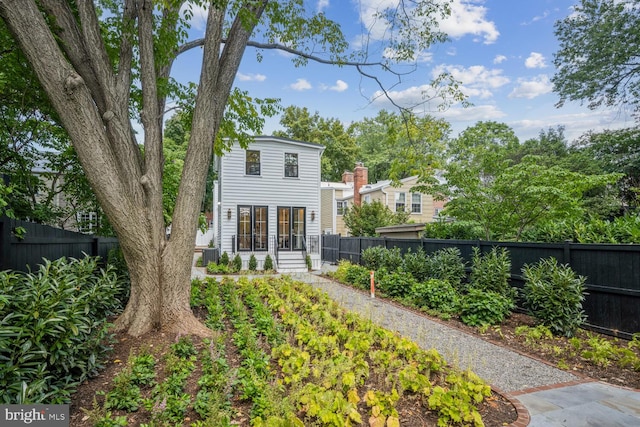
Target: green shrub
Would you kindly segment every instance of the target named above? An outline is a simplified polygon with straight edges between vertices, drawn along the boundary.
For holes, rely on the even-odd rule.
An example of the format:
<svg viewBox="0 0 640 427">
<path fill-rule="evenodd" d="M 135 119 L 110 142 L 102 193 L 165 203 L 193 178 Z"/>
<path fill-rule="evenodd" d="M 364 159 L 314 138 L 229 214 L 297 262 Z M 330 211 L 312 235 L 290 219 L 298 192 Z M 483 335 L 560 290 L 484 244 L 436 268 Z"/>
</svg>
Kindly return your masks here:
<svg viewBox="0 0 640 427">
<path fill-rule="evenodd" d="M 363 266 L 371 270 L 377 270 L 384 267 L 385 263 L 385 259 L 388 251 L 385 247 L 381 246 L 373 246 L 362 251 L 361 260 Z"/>
<path fill-rule="evenodd" d="M 394 271 L 401 267 L 403 264 L 404 259 L 400 249 L 401 248 L 396 247 L 388 249 L 386 251 L 381 268 L 384 268 L 389 271 Z"/>
<path fill-rule="evenodd" d="M 411 275 L 401 270 L 399 270 L 388 272 L 384 269 L 377 271 L 377 276 L 375 281 L 378 289 L 388 296 L 395 298 L 402 298 L 410 294 L 411 290 L 416 282 Z"/>
<path fill-rule="evenodd" d="M 531 315 L 557 335 L 572 336 L 577 328 L 584 322 L 585 318 L 582 303 L 584 299 L 585 284 L 585 277 L 579 276 L 567 265 L 559 265 L 555 258 L 546 258 L 533 265 L 525 265 L 522 270 L 525 283 L 522 294 L 525 304 Z"/>
<path fill-rule="evenodd" d="M 273 261 L 272 257 L 268 254 L 267 254 L 264 262 L 263 269 L 266 271 L 272 270 L 274 269 L 273 265 Z"/>
<path fill-rule="evenodd" d="M 225 251 L 224 251 L 221 256 L 219 262 L 219 264 L 228 266 L 230 263 L 230 259 L 228 253 Z"/>
<path fill-rule="evenodd" d="M 335 272 L 331 273 L 331 276 L 341 283 L 347 283 L 347 274 L 352 264 L 350 261 L 342 259 L 338 263 L 337 268 Z"/>
<path fill-rule="evenodd" d="M 434 222 L 425 224 L 425 228 L 422 234 L 423 238 L 444 239 L 475 240 L 485 238 L 485 234 L 481 226 L 474 222 L 462 221 L 456 221 L 454 222 Z"/>
<path fill-rule="evenodd" d="M 240 256 L 240 254 L 236 254 L 232 262 L 232 271 L 234 272 L 238 272 L 242 270 L 242 260 Z"/>
<path fill-rule="evenodd" d="M 410 250 L 403 256 L 403 269 L 412 275 L 415 280 L 419 282 L 426 281 L 429 277 L 429 272 L 428 257 L 421 247 L 414 252 Z"/>
<path fill-rule="evenodd" d="M 478 289 L 471 289 L 467 294 L 462 297 L 460 308 L 460 316 L 462 321 L 466 324 L 471 326 L 490 325 L 496 325 L 501 323 L 510 313 L 515 306 L 511 299 L 495 292 L 485 291 Z"/>
<path fill-rule="evenodd" d="M 517 291 L 509 285 L 511 266 L 508 249 L 493 247 L 490 252 L 482 254 L 478 248 L 474 246 L 473 251 L 472 264 L 470 278 L 470 287 L 476 289 L 484 291 L 497 293 L 514 301 Z"/>
<path fill-rule="evenodd" d="M 254 254 L 251 254 L 248 264 L 248 267 L 249 271 L 256 271 L 257 269 L 257 260 Z"/>
<path fill-rule="evenodd" d="M 210 262 L 207 266 L 207 273 L 210 274 L 227 274 L 231 271 L 230 270 L 227 264 L 222 264 L 224 263 L 217 264 L 213 262 Z"/>
<path fill-rule="evenodd" d="M 410 297 L 418 307 L 426 307 L 440 312 L 449 314 L 457 311 L 459 306 L 460 298 L 454 287 L 447 281 L 436 279 L 431 279 L 425 282 L 415 283 L 411 290 Z"/>
<path fill-rule="evenodd" d="M 460 250 L 456 247 L 451 247 L 438 250 L 427 257 L 427 274 L 429 278 L 448 281 L 456 290 L 462 290 L 462 283 L 466 276 L 466 263 L 460 254 Z"/>
<path fill-rule="evenodd" d="M 366 268 L 357 264 L 353 264 L 349 263 L 346 267 L 346 271 L 344 275 L 344 282 L 355 286 L 361 289 L 368 289 L 370 282 L 370 271 Z"/>
<path fill-rule="evenodd" d="M 81 260 L 63 258 L 52 262 L 46 260 L 36 273 L 22 274 L 11 272 L 0 272 L 0 368 L 0 403 L 65 403 L 79 383 L 96 374 L 102 366 L 102 361 L 109 349 L 106 341 L 109 336 L 106 318 L 121 311 L 124 302 L 116 298 L 128 284 L 122 281 L 110 265 L 105 269 L 97 269 L 98 258 L 86 257 Z"/>
<path fill-rule="evenodd" d="M 312 269 L 312 263 L 311 256 L 307 254 L 305 258 L 305 263 L 308 270 L 311 271 Z"/>
</svg>

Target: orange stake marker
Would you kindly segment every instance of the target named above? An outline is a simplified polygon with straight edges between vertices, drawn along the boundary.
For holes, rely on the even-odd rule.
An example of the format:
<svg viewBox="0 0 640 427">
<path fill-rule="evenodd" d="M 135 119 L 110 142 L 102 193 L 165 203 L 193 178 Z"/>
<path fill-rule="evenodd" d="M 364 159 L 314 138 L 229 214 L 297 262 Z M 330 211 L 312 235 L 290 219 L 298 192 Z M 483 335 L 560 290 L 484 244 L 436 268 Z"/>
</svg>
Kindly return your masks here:
<svg viewBox="0 0 640 427">
<path fill-rule="evenodd" d="M 371 298 L 375 298 L 375 294 L 374 275 L 374 271 L 370 271 L 370 288 Z"/>
</svg>

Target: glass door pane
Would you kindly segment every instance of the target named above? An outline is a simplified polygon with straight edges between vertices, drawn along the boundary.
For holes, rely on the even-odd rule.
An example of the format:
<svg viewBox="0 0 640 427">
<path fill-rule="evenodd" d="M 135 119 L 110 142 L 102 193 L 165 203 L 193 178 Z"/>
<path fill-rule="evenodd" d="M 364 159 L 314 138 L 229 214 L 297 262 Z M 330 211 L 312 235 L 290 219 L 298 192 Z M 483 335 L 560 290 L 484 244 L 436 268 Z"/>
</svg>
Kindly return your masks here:
<svg viewBox="0 0 640 427">
<path fill-rule="evenodd" d="M 251 207 L 247 206 L 240 206 L 238 209 L 239 213 L 238 218 L 238 250 L 244 250 L 251 251 Z"/>
<path fill-rule="evenodd" d="M 297 208 L 293 207 L 293 225 L 292 230 L 293 246 L 293 250 L 301 250 L 304 248 L 303 241 L 305 234 L 305 208 Z"/>
<path fill-rule="evenodd" d="M 291 219 L 291 211 L 289 207 L 278 207 L 278 248 L 281 249 L 290 250 L 291 248 L 290 243 Z"/>
<path fill-rule="evenodd" d="M 267 207 L 254 207 L 254 250 L 267 250 Z"/>
</svg>

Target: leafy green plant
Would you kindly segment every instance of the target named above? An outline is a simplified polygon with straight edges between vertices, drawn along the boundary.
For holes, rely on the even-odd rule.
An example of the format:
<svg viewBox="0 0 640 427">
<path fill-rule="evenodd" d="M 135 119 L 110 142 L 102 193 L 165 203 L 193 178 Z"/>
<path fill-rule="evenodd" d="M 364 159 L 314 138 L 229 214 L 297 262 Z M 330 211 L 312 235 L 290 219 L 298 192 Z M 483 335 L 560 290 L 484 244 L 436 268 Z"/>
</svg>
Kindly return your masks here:
<svg viewBox="0 0 640 427">
<path fill-rule="evenodd" d="M 221 256 L 219 262 L 220 265 L 229 266 L 230 260 L 228 253 L 225 251 L 224 251 Z"/>
<path fill-rule="evenodd" d="M 197 354 L 197 349 L 196 349 L 191 337 L 188 335 L 178 335 L 176 338 L 176 342 L 171 345 L 171 348 L 174 354 L 180 358 L 187 358 Z"/>
<path fill-rule="evenodd" d="M 429 278 L 448 281 L 453 287 L 459 291 L 462 289 L 462 283 L 466 276 L 466 263 L 462 257 L 460 251 L 457 247 L 451 247 L 438 250 L 427 257 L 427 274 Z"/>
<path fill-rule="evenodd" d="M 4 403 L 68 403 L 70 394 L 80 382 L 93 375 L 102 367 L 102 362 L 108 351 L 108 316 L 118 313 L 122 307 L 122 302 L 116 297 L 125 295 L 123 288 L 129 286 L 122 276 L 118 276 L 112 266 L 107 266 L 106 270 L 98 269 L 98 258 L 86 257 L 80 260 L 62 258 L 53 262 L 45 260 L 36 273 L 23 274 L 6 271 L 0 273 L 0 364 L 0 400 Z"/>
<path fill-rule="evenodd" d="M 512 300 L 498 293 L 489 291 L 483 291 L 479 289 L 471 289 L 467 294 L 462 297 L 460 308 L 460 318 L 466 324 L 472 326 L 487 325 L 496 325 L 502 322 L 510 313 L 515 306 Z"/>
<path fill-rule="evenodd" d="M 436 310 L 443 313 L 452 313 L 457 311 L 459 306 L 460 298 L 458 294 L 452 285 L 448 281 L 436 279 L 431 279 L 425 282 L 415 283 L 411 289 L 410 297 L 418 307 L 425 307 Z"/>
<path fill-rule="evenodd" d="M 242 269 L 242 260 L 240 256 L 240 254 L 236 254 L 232 262 L 232 271 L 237 272 L 241 271 Z"/>
<path fill-rule="evenodd" d="M 137 411 L 142 402 L 141 392 L 139 387 L 133 383 L 131 374 L 128 370 L 124 370 L 114 377 L 113 382 L 113 389 L 105 394 L 105 409 L 116 409 L 131 412 Z"/>
<path fill-rule="evenodd" d="M 253 272 L 257 270 L 257 260 L 254 254 L 251 254 L 248 264 L 248 269 Z"/>
<path fill-rule="evenodd" d="M 370 282 L 370 271 L 366 268 L 356 264 L 349 264 L 345 266 L 344 279 L 345 283 L 350 284 L 362 289 L 368 289 Z"/>
<path fill-rule="evenodd" d="M 389 297 L 400 298 L 404 297 L 410 294 L 411 290 L 415 285 L 415 280 L 411 275 L 406 273 L 401 270 L 390 272 L 383 270 L 378 272 L 378 277 L 376 280 L 377 286 L 379 290 Z"/>
<path fill-rule="evenodd" d="M 473 253 L 469 287 L 475 289 L 497 293 L 514 301 L 516 294 L 516 290 L 509 285 L 511 266 L 508 249 L 504 248 L 493 247 L 490 252 L 482 254 L 479 248 L 473 247 Z"/>
<path fill-rule="evenodd" d="M 270 271 L 274 269 L 272 257 L 268 254 L 267 254 L 264 262 L 263 269 L 266 271 Z"/>
<path fill-rule="evenodd" d="M 222 263 L 216 264 L 216 263 L 212 261 L 207 266 L 207 273 L 210 274 L 226 274 L 230 273 L 230 269 L 228 265 L 221 262 Z"/>
<path fill-rule="evenodd" d="M 386 247 L 380 246 L 372 246 L 362 251 L 361 258 L 362 265 L 367 268 L 371 270 L 377 270 L 383 267 L 387 251 Z"/>
<path fill-rule="evenodd" d="M 530 345 L 534 345 L 538 344 L 541 340 L 550 340 L 553 336 L 552 332 L 544 325 L 539 325 L 532 327 L 526 325 L 522 325 L 516 327 L 514 332 L 516 336 L 524 336 L 526 344 Z"/>
<path fill-rule="evenodd" d="M 403 270 L 411 274 L 416 281 L 420 282 L 425 281 L 430 278 L 429 273 L 428 258 L 421 246 L 417 251 L 413 252 L 410 250 L 403 256 Z"/>
<path fill-rule="evenodd" d="M 586 278 L 579 276 L 567 265 L 559 265 L 555 258 L 546 258 L 533 265 L 525 265 L 522 270 L 525 283 L 522 294 L 526 307 L 535 318 L 557 335 L 572 336 L 585 319 L 582 303 L 584 299 L 585 289 L 584 285 Z"/>
</svg>

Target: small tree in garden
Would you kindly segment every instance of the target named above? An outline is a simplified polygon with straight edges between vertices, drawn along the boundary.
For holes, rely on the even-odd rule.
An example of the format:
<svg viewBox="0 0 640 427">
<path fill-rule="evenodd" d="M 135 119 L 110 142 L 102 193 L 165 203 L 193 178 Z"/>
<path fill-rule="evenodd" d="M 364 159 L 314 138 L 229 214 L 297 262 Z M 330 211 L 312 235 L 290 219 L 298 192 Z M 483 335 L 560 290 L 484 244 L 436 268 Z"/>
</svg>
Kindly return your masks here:
<svg viewBox="0 0 640 427">
<path fill-rule="evenodd" d="M 257 260 L 254 254 L 251 254 L 248 264 L 248 269 L 251 271 L 256 271 L 257 269 Z"/>
<path fill-rule="evenodd" d="M 376 236 L 375 228 L 406 223 L 409 217 L 409 212 L 393 212 L 378 199 L 370 203 L 363 203 L 361 206 L 355 205 L 349 208 L 343 217 L 345 225 L 353 236 Z"/>
<path fill-rule="evenodd" d="M 582 307 L 585 291 L 584 285 L 586 278 L 578 275 L 567 265 L 559 265 L 557 260 L 552 257 L 540 261 L 533 265 L 525 265 L 522 270 L 526 282 L 522 292 L 527 309 L 535 318 L 557 335 L 572 336 L 586 318 Z"/>
<path fill-rule="evenodd" d="M 267 254 L 264 262 L 263 269 L 266 271 L 273 270 L 273 261 L 272 257 L 268 254 Z"/>
</svg>

